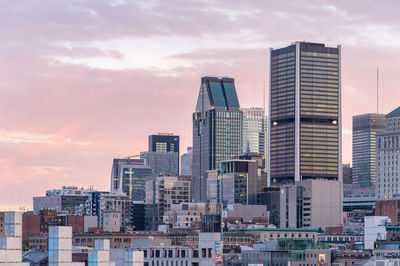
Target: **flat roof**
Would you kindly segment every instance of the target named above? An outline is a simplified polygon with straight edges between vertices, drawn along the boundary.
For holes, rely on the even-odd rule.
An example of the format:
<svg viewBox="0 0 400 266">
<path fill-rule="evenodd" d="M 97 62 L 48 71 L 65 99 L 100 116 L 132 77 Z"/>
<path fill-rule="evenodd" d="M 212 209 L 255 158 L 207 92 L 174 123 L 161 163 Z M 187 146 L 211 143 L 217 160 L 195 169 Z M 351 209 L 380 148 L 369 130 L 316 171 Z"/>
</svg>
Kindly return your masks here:
<svg viewBox="0 0 400 266">
<path fill-rule="evenodd" d="M 227 230 L 230 231 L 261 231 L 280 232 L 322 232 L 324 231 L 320 228 L 317 228 L 311 227 L 309 228 L 249 228 L 231 229 Z"/>
</svg>

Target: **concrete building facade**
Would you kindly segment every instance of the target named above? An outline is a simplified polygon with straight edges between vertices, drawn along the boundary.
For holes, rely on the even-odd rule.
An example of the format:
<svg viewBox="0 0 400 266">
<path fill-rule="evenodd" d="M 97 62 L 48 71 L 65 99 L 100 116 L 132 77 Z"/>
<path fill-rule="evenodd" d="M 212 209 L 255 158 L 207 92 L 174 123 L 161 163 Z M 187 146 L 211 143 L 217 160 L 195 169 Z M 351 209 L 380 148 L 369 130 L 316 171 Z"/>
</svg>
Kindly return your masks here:
<svg viewBox="0 0 400 266">
<path fill-rule="evenodd" d="M 377 147 L 376 150 L 376 182 L 375 191 L 377 200 L 391 199 L 400 197 L 400 173 L 399 169 L 400 155 L 400 107 L 399 107 L 386 115 L 386 127 L 384 131 L 376 134 Z"/>
<path fill-rule="evenodd" d="M 280 227 L 285 228 L 295 227 L 299 228 L 304 227 L 317 227 L 321 228 L 332 227 L 342 225 L 342 185 L 340 181 L 330 180 L 310 180 L 297 181 L 295 185 L 285 186 L 281 187 L 280 206 Z"/>
</svg>

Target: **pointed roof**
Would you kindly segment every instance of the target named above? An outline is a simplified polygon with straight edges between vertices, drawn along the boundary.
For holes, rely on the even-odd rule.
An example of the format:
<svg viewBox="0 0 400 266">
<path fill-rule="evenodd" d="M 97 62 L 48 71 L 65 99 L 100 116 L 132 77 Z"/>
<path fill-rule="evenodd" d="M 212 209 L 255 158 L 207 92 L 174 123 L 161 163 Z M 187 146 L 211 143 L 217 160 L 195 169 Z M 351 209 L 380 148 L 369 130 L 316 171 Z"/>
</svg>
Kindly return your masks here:
<svg viewBox="0 0 400 266">
<path fill-rule="evenodd" d="M 385 116 L 388 117 L 400 116 L 400 106 L 394 110 Z"/>
<path fill-rule="evenodd" d="M 197 103 L 196 108 L 196 112 L 201 112 L 210 109 L 210 108 L 215 109 L 229 110 L 232 109 L 238 109 L 240 108 L 235 86 L 234 83 L 234 79 L 225 77 L 221 78 L 215 77 L 202 77 L 202 83 L 200 89 Z"/>
</svg>

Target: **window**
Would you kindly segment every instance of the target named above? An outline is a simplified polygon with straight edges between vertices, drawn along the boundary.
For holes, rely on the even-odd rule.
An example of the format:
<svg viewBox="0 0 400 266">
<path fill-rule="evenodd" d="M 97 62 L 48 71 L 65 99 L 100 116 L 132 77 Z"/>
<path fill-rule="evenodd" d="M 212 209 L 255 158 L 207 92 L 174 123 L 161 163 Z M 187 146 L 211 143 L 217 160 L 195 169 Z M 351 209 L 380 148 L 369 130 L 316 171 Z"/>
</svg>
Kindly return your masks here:
<svg viewBox="0 0 400 266">
<path fill-rule="evenodd" d="M 206 249 L 204 248 L 202 248 L 202 258 L 206 258 Z"/>
</svg>

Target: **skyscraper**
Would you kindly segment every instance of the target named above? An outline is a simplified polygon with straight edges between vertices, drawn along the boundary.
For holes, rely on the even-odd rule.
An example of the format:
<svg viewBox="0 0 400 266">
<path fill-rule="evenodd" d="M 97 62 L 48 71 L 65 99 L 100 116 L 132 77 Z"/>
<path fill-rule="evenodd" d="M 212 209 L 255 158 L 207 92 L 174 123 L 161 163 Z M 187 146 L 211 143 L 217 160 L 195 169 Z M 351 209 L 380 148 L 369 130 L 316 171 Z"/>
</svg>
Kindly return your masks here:
<svg viewBox="0 0 400 266">
<path fill-rule="evenodd" d="M 269 178 L 271 184 L 289 183 L 306 179 L 342 179 L 341 148 L 341 88 L 340 47 L 327 47 L 323 44 L 303 42 L 297 42 L 287 47 L 279 49 L 270 49 L 270 71 L 269 124 L 270 128 L 269 151 Z"/>
<path fill-rule="evenodd" d="M 241 113 L 233 78 L 202 77 L 195 113 L 193 113 L 193 163 L 192 167 L 193 183 L 193 198 L 195 202 L 204 202 L 206 199 L 206 171 L 218 169 L 222 160 L 228 160 L 237 155 L 241 149 L 242 141 L 242 111 Z"/>
<path fill-rule="evenodd" d="M 383 200 L 395 198 L 400 198 L 400 185 L 399 187 L 400 175 L 399 169 L 400 155 L 400 107 L 399 107 L 386 115 L 386 126 L 384 131 L 376 133 L 376 182 L 375 191 L 377 200 Z"/>
<path fill-rule="evenodd" d="M 114 159 L 113 164 L 111 176 L 111 191 L 116 192 L 124 192 L 131 200 L 138 201 L 144 201 L 145 195 L 145 187 L 146 177 L 151 176 L 153 171 L 151 167 L 145 165 L 144 160 L 136 159 L 125 158 L 123 159 Z"/>
<path fill-rule="evenodd" d="M 376 153 L 376 134 L 385 130 L 385 114 L 364 114 L 362 115 L 353 116 L 352 145 L 352 183 L 356 184 L 360 184 L 361 187 L 375 187 L 375 179 L 376 171 L 375 167 L 376 159 L 375 157 Z"/>
<path fill-rule="evenodd" d="M 259 154 L 263 156 L 265 155 L 265 121 L 266 123 L 265 113 L 263 108 L 258 108 L 252 107 L 254 108 L 241 108 L 243 115 L 243 131 L 242 152 L 254 152 Z"/>
</svg>

